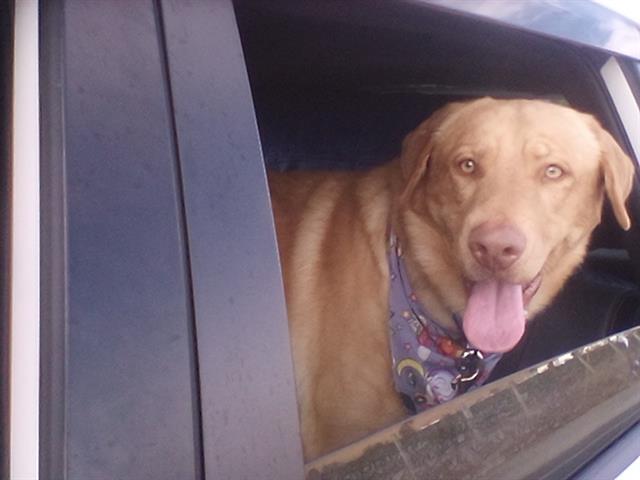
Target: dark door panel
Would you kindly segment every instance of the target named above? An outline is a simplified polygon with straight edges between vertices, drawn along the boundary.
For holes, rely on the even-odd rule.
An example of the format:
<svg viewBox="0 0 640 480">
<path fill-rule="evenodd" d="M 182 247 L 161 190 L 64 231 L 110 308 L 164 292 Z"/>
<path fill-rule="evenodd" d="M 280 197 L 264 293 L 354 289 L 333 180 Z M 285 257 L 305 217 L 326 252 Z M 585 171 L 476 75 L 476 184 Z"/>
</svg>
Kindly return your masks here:
<svg viewBox="0 0 640 480">
<path fill-rule="evenodd" d="M 162 2 L 170 79 L 172 88 L 192 270 L 202 396 L 203 435 L 206 477 L 218 479 L 268 478 L 277 479 L 302 478 L 302 463 L 285 308 L 272 219 L 254 111 L 232 5 L 229 1 Z"/>
<path fill-rule="evenodd" d="M 199 413 L 187 264 L 180 219 L 181 212 L 171 120 L 156 13 L 152 1 L 46 2 L 42 10 L 43 172 L 52 176 L 43 179 L 43 299 L 43 353 L 42 432 L 41 473 L 44 478 L 96 479 L 185 479 L 201 477 Z"/>
</svg>

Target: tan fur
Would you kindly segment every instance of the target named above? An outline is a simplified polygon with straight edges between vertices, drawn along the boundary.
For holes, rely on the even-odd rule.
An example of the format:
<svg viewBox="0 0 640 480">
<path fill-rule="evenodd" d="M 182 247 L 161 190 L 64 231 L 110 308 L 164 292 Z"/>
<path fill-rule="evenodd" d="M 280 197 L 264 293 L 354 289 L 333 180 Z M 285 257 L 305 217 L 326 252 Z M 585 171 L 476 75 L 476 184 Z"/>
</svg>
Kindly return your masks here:
<svg viewBox="0 0 640 480">
<path fill-rule="evenodd" d="M 407 266 L 412 285 L 420 300 L 441 324 L 455 329 L 450 315 L 464 310 L 468 293 L 464 280 L 479 281 L 484 275 L 466 246 L 470 230 L 485 221 L 508 222 L 523 231 L 528 241 L 522 257 L 500 276 L 515 283 L 526 283 L 542 272 L 542 285 L 529 306 L 530 317 L 548 304 L 585 255 L 591 230 L 599 223 L 604 193 L 610 198 L 619 223 L 628 230 L 629 218 L 623 205 L 631 189 L 632 162 L 593 118 L 567 108 L 539 101 L 485 99 L 451 105 L 435 113 L 405 139 L 400 157 L 386 165 L 367 172 L 311 172 L 273 173 L 269 175 L 287 301 L 305 457 L 309 460 L 401 419 L 406 414 L 393 385 L 388 338 L 388 282 L 387 253 L 388 229 L 391 224 L 405 247 Z M 466 158 L 475 158 L 480 170 L 472 176 L 461 173 L 458 162 Z M 544 177 L 545 168 L 552 163 L 564 169 L 567 175 L 556 181 Z"/>
</svg>

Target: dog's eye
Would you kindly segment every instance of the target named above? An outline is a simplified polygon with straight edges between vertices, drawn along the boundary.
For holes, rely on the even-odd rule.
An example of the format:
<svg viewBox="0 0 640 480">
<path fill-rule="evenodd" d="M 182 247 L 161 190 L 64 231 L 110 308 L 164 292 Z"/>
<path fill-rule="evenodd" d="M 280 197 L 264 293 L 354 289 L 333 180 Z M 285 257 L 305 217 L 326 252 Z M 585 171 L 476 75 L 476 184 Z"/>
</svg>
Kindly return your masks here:
<svg viewBox="0 0 640 480">
<path fill-rule="evenodd" d="M 458 163 L 459 167 L 462 171 L 462 172 L 466 174 L 470 174 L 474 172 L 476 168 L 476 163 L 473 159 L 467 158 L 465 158 Z"/>
<path fill-rule="evenodd" d="M 564 171 L 559 166 L 555 165 L 551 164 L 553 165 L 548 165 L 545 170 L 545 176 L 550 179 L 557 179 L 561 177 L 564 173 Z"/>
</svg>

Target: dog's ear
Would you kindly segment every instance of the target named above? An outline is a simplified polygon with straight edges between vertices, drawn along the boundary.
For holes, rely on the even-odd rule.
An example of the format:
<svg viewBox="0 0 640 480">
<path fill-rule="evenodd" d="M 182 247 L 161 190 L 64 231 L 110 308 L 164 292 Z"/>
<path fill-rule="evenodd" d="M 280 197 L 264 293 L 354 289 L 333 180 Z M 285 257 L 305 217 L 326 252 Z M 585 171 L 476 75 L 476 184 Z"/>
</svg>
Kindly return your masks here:
<svg viewBox="0 0 640 480">
<path fill-rule="evenodd" d="M 635 172 L 634 165 L 631 159 L 625 153 L 614 139 L 592 116 L 591 119 L 592 129 L 594 130 L 599 141 L 601 152 L 601 166 L 604 178 L 605 191 L 613 209 L 617 221 L 624 230 L 629 230 L 631 223 L 629 215 L 625 206 L 626 201 L 632 189 Z"/>
<path fill-rule="evenodd" d="M 401 196 L 401 201 L 404 203 L 410 199 L 417 185 L 421 181 L 425 174 L 433 145 L 433 138 L 443 121 L 455 112 L 465 105 L 466 103 L 459 102 L 448 104 L 435 112 L 404 138 L 402 145 L 399 161 L 402 172 L 404 187 Z"/>
</svg>

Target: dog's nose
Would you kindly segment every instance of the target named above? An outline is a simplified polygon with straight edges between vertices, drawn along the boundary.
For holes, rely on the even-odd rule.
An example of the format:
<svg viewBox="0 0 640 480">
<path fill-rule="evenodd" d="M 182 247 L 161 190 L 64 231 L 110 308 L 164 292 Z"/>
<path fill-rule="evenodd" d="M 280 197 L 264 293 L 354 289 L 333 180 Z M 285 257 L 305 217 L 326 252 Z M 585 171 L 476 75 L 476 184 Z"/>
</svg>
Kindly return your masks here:
<svg viewBox="0 0 640 480">
<path fill-rule="evenodd" d="M 524 252 L 526 245 L 526 238 L 522 232 L 513 226 L 506 224 L 497 225 L 486 222 L 472 229 L 470 235 L 468 245 L 474 257 L 480 265 L 492 271 L 504 270 L 511 266 Z"/>
</svg>

